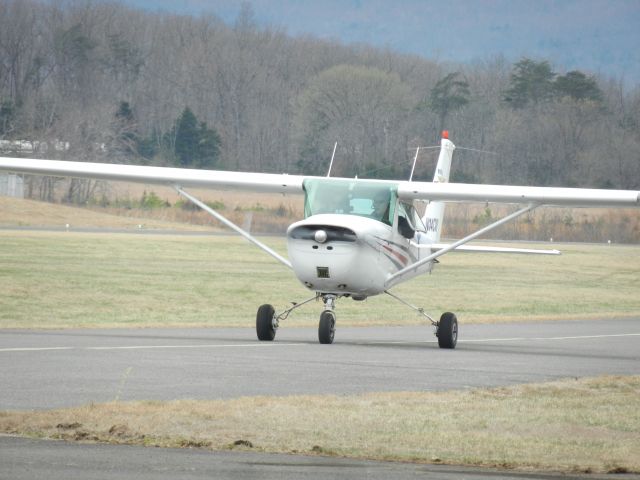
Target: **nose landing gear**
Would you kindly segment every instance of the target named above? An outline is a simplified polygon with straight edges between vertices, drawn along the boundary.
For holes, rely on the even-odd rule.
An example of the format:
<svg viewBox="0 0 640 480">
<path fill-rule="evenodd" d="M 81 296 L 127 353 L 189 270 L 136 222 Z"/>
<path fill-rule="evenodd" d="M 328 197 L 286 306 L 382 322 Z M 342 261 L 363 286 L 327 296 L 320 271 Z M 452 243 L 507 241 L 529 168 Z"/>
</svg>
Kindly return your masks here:
<svg viewBox="0 0 640 480">
<path fill-rule="evenodd" d="M 330 344 L 334 342 L 336 317 L 334 312 L 336 296 L 334 295 L 323 295 L 322 297 L 325 309 L 320 316 L 318 332 L 319 342 L 322 344 Z"/>
<path fill-rule="evenodd" d="M 324 309 L 320 316 L 318 331 L 318 336 L 320 344 L 329 344 L 333 343 L 335 332 L 336 315 L 335 314 L 335 302 L 339 295 L 332 294 L 322 294 L 318 293 L 313 297 L 306 300 L 300 303 L 293 303 L 291 307 L 276 315 L 273 305 L 265 304 L 259 307 L 256 317 L 256 331 L 258 339 L 262 341 L 273 341 L 281 320 L 286 319 L 293 310 L 313 300 L 322 299 L 324 305 Z"/>
</svg>

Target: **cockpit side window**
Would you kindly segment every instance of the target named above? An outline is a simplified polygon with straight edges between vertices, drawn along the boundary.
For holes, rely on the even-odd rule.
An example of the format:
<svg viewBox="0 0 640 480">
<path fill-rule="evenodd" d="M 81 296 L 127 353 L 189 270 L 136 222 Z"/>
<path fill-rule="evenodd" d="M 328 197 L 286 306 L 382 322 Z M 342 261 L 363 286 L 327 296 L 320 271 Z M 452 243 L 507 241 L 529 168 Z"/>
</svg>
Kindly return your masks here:
<svg viewBox="0 0 640 480">
<path fill-rule="evenodd" d="M 403 202 L 399 202 L 398 207 L 398 229 L 401 234 L 407 238 L 412 238 L 416 231 L 426 232 L 426 230 L 422 221 L 414 206 L 411 204 Z"/>
<path fill-rule="evenodd" d="M 413 225 L 415 226 L 416 230 L 422 232 L 426 232 L 426 228 L 418 212 L 415 207 L 411 204 L 411 214 L 413 218 Z"/>
</svg>

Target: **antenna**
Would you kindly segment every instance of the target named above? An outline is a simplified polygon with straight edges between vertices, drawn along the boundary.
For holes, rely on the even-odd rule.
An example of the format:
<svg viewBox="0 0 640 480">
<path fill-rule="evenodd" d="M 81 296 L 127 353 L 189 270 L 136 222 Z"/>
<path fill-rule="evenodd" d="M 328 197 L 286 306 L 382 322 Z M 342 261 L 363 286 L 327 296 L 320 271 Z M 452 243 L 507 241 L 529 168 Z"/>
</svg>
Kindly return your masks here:
<svg viewBox="0 0 640 480">
<path fill-rule="evenodd" d="M 410 174 L 409 181 L 411 183 L 414 172 L 417 161 L 418 155 L 419 155 L 419 151 L 421 147 L 418 146 L 416 150 L 416 153 L 413 162 L 412 168 Z"/>
<path fill-rule="evenodd" d="M 337 140 L 334 145 L 333 152 L 332 154 L 328 172 L 326 177 L 330 177 L 330 175 L 333 163 L 336 150 L 337 146 Z"/>
</svg>

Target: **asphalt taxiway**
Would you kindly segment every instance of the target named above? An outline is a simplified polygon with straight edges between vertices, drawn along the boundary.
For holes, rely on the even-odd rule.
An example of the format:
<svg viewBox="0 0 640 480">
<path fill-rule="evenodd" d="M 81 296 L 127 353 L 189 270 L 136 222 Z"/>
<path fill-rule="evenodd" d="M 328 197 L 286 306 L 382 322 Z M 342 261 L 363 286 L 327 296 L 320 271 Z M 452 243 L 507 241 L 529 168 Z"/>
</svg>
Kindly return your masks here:
<svg viewBox="0 0 640 480">
<path fill-rule="evenodd" d="M 261 395 L 324 394 L 350 394 L 381 391 L 424 391 L 486 387 L 606 374 L 640 374 L 640 319 L 479 325 L 462 325 L 457 350 L 440 350 L 430 327 L 338 328 L 334 345 L 317 344 L 317 330 L 310 328 L 280 328 L 275 342 L 258 342 L 252 328 L 222 329 L 0 330 L 0 409 L 44 409 L 118 400 L 214 399 Z"/>
<path fill-rule="evenodd" d="M 4 330 L 0 330 L 0 410 L 46 409 L 109 401 L 235 398 L 240 396 L 310 394 L 349 394 L 383 391 L 426 391 L 499 386 L 605 374 L 640 375 L 640 319 L 625 319 L 479 325 L 462 325 L 457 350 L 440 350 L 430 327 L 405 327 L 339 328 L 333 345 L 318 345 L 316 328 L 280 328 L 275 342 L 257 342 L 253 328 L 219 329 Z M 215 471 L 218 478 L 270 478 L 267 471 L 280 478 L 460 478 L 522 478 L 517 474 L 459 469 L 344 460 L 281 456 L 239 456 L 192 451 L 166 452 L 173 462 L 170 467 L 155 458 L 157 450 L 107 446 L 76 446 L 58 442 L 43 442 L 0 436 L 0 478 L 40 478 L 27 473 L 61 471 L 60 475 L 82 469 L 81 478 L 117 478 L 102 468 L 109 463 L 116 473 L 126 467 L 119 459 L 125 456 L 132 465 L 141 464 L 139 471 L 125 475 L 131 478 L 149 478 L 152 471 L 160 478 L 210 478 Z M 145 468 L 145 460 L 168 474 Z M 81 461 L 83 449 L 89 449 L 89 460 Z"/>
<path fill-rule="evenodd" d="M 0 479 L 31 480 L 36 479 L 59 480 L 77 479 L 88 480 L 120 480 L 124 479 L 147 480 L 224 480 L 345 480 L 410 480 L 417 479 L 436 480 L 492 480 L 575 480 L 586 477 L 580 475 L 507 471 L 487 468 L 483 469 L 441 465 L 428 465 L 394 462 L 380 462 L 354 459 L 243 452 L 211 452 L 203 450 L 168 449 L 115 445 L 78 444 L 59 441 L 46 441 L 0 436 Z M 588 480 L 639 480 L 640 475 L 608 475 L 588 474 Z"/>
</svg>

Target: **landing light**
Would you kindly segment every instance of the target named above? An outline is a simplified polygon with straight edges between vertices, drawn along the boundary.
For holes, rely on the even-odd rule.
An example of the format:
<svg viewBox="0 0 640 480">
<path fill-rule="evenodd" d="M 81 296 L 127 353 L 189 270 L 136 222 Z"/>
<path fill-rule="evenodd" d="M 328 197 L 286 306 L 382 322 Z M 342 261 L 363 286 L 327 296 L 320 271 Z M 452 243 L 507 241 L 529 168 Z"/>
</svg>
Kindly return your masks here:
<svg viewBox="0 0 640 480">
<path fill-rule="evenodd" d="M 314 235 L 314 237 L 315 241 L 319 243 L 325 243 L 328 237 L 326 230 L 317 230 Z"/>
</svg>

